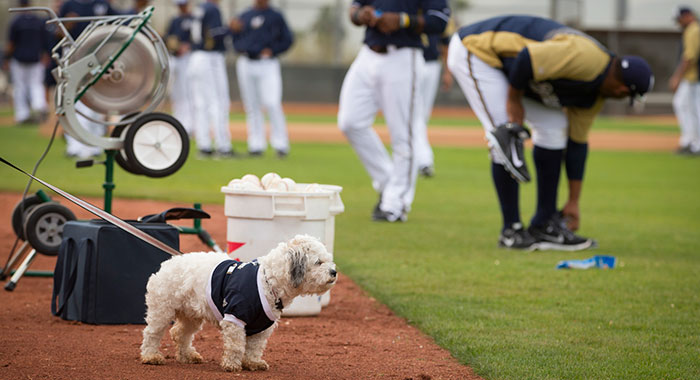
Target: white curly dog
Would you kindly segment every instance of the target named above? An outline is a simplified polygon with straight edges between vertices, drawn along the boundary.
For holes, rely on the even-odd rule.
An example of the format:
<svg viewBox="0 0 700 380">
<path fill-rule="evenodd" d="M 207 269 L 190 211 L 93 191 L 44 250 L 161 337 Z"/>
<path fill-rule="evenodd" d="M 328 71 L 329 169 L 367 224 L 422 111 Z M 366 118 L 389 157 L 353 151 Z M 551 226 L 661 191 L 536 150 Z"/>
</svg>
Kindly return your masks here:
<svg viewBox="0 0 700 380">
<path fill-rule="evenodd" d="M 173 257 L 162 264 L 160 270 L 151 276 L 147 284 L 146 302 L 147 306 L 146 322 L 141 349 L 141 362 L 147 364 L 164 364 L 165 358 L 159 349 L 164 331 L 175 321 L 169 333 L 176 345 L 178 362 L 187 363 L 202 363 L 202 358 L 192 345 L 194 334 L 200 330 L 203 322 L 208 321 L 218 326 L 223 336 L 223 352 L 221 365 L 225 371 L 255 370 L 266 370 L 270 367 L 262 358 L 267 341 L 276 326 L 284 305 L 288 305 L 298 295 L 323 294 L 335 284 L 337 277 L 336 267 L 324 245 L 316 238 L 305 235 L 298 235 L 286 243 L 281 243 L 266 255 L 248 263 L 233 262 L 225 253 L 207 252 L 195 252 Z"/>
</svg>

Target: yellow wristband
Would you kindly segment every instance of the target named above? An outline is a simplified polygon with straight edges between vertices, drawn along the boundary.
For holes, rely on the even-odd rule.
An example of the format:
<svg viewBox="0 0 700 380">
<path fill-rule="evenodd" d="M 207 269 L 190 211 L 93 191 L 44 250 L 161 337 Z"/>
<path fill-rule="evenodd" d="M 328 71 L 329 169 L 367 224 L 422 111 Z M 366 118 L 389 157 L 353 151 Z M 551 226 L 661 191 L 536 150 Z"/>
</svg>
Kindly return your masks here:
<svg viewBox="0 0 700 380">
<path fill-rule="evenodd" d="M 400 15 L 400 27 L 406 29 L 404 28 L 408 28 L 410 25 L 410 18 L 408 14 L 404 12 L 401 12 Z"/>
</svg>

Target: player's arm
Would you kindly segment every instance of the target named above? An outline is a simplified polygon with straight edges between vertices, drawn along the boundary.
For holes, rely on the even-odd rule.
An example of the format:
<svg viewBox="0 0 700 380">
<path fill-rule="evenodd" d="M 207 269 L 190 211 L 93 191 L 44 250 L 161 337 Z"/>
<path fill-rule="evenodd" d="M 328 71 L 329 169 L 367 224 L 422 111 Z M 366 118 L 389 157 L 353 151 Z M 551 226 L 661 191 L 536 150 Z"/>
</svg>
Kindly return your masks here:
<svg viewBox="0 0 700 380">
<path fill-rule="evenodd" d="M 686 30 L 683 34 L 683 55 L 681 61 L 677 67 L 669 81 L 669 87 L 673 93 L 676 91 L 683 77 L 688 70 L 696 64 L 700 55 L 700 36 L 695 28 L 695 30 Z"/>
<path fill-rule="evenodd" d="M 354 24 L 358 26 L 366 25 L 373 26 L 376 20 L 375 11 L 374 7 L 366 4 L 366 1 L 354 1 L 351 5 L 349 12 L 350 21 Z"/>
<path fill-rule="evenodd" d="M 522 104 L 522 98 L 528 84 L 533 78 L 532 64 L 528 49 L 524 47 L 517 56 L 508 75 L 509 86 L 507 95 L 506 106 L 506 111 L 510 122 L 521 125 L 524 123 L 525 115 L 524 108 Z"/>
<path fill-rule="evenodd" d="M 276 56 L 288 50 L 291 46 L 293 42 L 293 35 L 288 26 L 283 16 L 280 13 L 278 20 L 280 25 L 279 29 L 279 33 L 276 39 L 272 43 L 270 47 L 272 54 Z"/>
<path fill-rule="evenodd" d="M 564 159 L 568 182 L 569 192 L 569 196 L 562 211 L 564 217 L 570 230 L 575 231 L 580 227 L 580 209 L 579 205 L 582 192 L 584 175 L 588 152 L 588 135 L 594 120 L 604 105 L 604 99 L 600 97 L 591 108 L 583 108 L 571 107 L 564 109 L 569 123 L 569 137 L 565 154 Z"/>
<path fill-rule="evenodd" d="M 424 14 L 409 14 L 405 12 L 384 12 L 377 18 L 374 26 L 381 32 L 385 34 L 389 34 L 402 29 L 406 29 L 416 34 L 426 33 L 427 34 L 441 34 L 445 29 L 450 17 L 450 11 L 445 1 L 440 1 L 432 0 L 423 2 Z"/>
</svg>

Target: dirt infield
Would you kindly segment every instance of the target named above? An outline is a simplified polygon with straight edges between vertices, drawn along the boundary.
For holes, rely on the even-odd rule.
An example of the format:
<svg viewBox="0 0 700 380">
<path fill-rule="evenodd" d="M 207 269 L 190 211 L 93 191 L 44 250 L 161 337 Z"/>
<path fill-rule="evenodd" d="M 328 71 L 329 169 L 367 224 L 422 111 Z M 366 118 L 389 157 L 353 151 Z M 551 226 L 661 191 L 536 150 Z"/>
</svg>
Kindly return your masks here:
<svg viewBox="0 0 700 380">
<path fill-rule="evenodd" d="M 50 315 L 50 304 L 53 282 L 52 278 L 24 276 L 12 293 L 0 289 L 0 325 L 4 330 L 3 343 L 0 347 L 0 378 L 7 379 L 199 379 L 337 379 L 479 379 L 469 368 L 460 364 L 430 339 L 367 295 L 343 273 L 340 267 L 341 274 L 337 286 L 331 291 L 331 303 L 316 317 L 283 318 L 269 342 L 264 358 L 270 364 L 271 370 L 261 373 L 226 374 L 218 365 L 222 344 L 217 331 L 209 325 L 196 336 L 194 344 L 206 360 L 203 364 L 185 365 L 175 362 L 173 345 L 168 336 L 162 341 L 167 360 L 164 366 L 150 366 L 139 364 L 139 353 L 142 325 L 91 325 L 67 321 Z M 7 222 L 0 224 L 0 265 L 5 264 L 15 239 L 9 221 L 14 206 L 20 199 L 20 194 L 0 192 L 0 219 Z M 117 199 L 113 204 L 114 214 L 124 219 L 130 219 L 182 205 L 161 202 Z M 203 221 L 203 225 L 220 244 L 225 241 L 225 219 L 222 205 L 205 205 L 203 209 L 212 215 L 212 219 Z M 192 235 L 181 235 L 181 251 L 202 251 L 205 246 Z M 56 258 L 39 255 L 30 270 L 53 270 Z M 72 209 L 80 219 L 89 219 L 93 216 L 61 199 L 61 203 Z M 86 199 L 97 206 L 101 205 L 100 199 Z"/>
</svg>

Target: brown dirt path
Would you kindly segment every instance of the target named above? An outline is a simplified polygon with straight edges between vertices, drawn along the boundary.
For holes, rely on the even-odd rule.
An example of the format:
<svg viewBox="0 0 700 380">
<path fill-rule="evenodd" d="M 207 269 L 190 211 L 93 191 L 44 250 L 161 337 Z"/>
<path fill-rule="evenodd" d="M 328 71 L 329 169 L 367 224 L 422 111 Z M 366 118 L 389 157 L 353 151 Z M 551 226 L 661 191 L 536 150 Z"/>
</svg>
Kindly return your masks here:
<svg viewBox="0 0 700 380">
<path fill-rule="evenodd" d="M 283 318 L 269 342 L 264 358 L 271 366 L 270 370 L 262 373 L 247 372 L 232 374 L 223 372 L 218 365 L 221 352 L 221 340 L 215 328 L 208 326 L 196 336 L 194 343 L 206 361 L 201 365 L 185 365 L 175 362 L 173 344 L 167 336 L 162 342 L 167 361 L 164 366 L 150 366 L 139 364 L 139 353 L 142 325 L 90 325 L 67 321 L 50 315 L 50 301 L 53 283 L 51 278 L 23 277 L 13 292 L 0 290 L 0 325 L 4 329 L 3 343 L 0 347 L 0 379 L 65 379 L 78 380 L 111 379 L 245 379 L 287 380 L 314 379 L 396 379 L 400 380 L 479 379 L 469 368 L 460 364 L 428 337 L 367 295 L 341 271 L 341 275 L 338 283 L 331 293 L 331 303 L 316 317 Z M 5 265 L 15 238 L 9 222 L 13 208 L 20 199 L 19 193 L 0 193 L 0 232 L 0 265 Z M 132 219 L 142 215 L 159 212 L 171 207 L 188 207 L 192 205 L 140 200 L 116 199 L 113 204 L 114 214 L 124 219 Z M 212 215 L 212 219 L 203 221 L 203 226 L 220 245 L 225 241 L 226 228 L 222 205 L 204 205 L 203 209 Z M 192 235 L 181 235 L 181 250 L 186 252 L 204 250 L 205 246 Z M 39 255 L 30 270 L 53 270 L 56 258 Z M 60 198 L 60 203 L 72 209 L 79 219 L 87 219 L 93 216 Z M 89 202 L 101 207 L 101 199 L 88 198 Z"/>
</svg>

